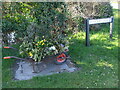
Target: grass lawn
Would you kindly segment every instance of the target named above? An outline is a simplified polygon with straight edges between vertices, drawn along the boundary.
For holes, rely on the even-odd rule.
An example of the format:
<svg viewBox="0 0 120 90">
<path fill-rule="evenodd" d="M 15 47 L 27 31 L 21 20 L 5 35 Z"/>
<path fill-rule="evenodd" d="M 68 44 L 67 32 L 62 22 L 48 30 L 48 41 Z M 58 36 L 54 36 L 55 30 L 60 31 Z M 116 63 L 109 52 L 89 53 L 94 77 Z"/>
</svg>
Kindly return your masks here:
<svg viewBox="0 0 120 90">
<path fill-rule="evenodd" d="M 71 73 L 66 73 L 56 74 L 48 76 L 40 77 L 34 77 L 34 78 L 30 80 L 16 81 L 12 80 L 10 69 L 14 61 L 13 59 L 9 60 L 3 60 L 3 64 L 2 68 L 3 72 L 3 77 L 2 88 L 117 88 L 118 86 L 118 19 L 120 19 L 117 14 L 117 10 L 114 10 L 115 21 L 114 26 L 113 39 L 115 40 L 110 40 L 109 37 L 109 25 L 102 28 L 102 30 L 96 31 L 90 31 L 90 41 L 91 45 L 90 47 L 86 47 L 85 44 L 85 32 L 82 32 L 82 31 L 74 35 L 70 36 L 71 37 L 70 40 L 71 43 L 69 49 L 70 49 L 69 53 L 72 58 L 72 61 L 77 64 L 76 65 L 77 67 L 81 67 L 82 69 L 79 71 Z M 10 55 L 18 55 L 18 52 L 15 53 L 15 52 L 11 50 L 7 51 L 4 48 L 3 50 L 3 56 Z"/>
</svg>

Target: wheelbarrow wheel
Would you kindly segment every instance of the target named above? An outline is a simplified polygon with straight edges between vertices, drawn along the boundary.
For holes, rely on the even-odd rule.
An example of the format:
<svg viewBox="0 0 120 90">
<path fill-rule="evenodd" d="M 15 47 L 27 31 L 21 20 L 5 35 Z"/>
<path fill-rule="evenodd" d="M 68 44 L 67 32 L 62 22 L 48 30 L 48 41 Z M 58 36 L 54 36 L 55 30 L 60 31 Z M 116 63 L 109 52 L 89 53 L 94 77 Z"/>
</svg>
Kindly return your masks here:
<svg viewBox="0 0 120 90">
<path fill-rule="evenodd" d="M 55 61 L 56 62 L 54 63 L 59 65 L 64 63 L 65 61 L 66 63 L 67 57 L 65 53 L 61 53 L 59 56 L 58 55 Z"/>
</svg>

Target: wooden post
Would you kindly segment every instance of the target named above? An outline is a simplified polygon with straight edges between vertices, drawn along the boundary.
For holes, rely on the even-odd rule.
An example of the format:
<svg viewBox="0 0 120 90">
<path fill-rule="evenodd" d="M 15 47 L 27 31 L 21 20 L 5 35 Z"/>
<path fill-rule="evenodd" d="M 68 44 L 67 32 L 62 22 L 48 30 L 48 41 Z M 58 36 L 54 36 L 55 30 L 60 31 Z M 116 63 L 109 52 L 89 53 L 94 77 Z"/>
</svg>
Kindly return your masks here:
<svg viewBox="0 0 120 90">
<path fill-rule="evenodd" d="M 113 30 L 113 29 L 114 17 L 112 15 L 111 20 L 112 20 L 110 24 L 110 39 L 112 39 L 112 38 L 113 34 L 112 36 Z"/>
<path fill-rule="evenodd" d="M 90 42 L 89 37 L 89 19 L 86 19 L 86 46 L 90 46 L 89 40 Z"/>
</svg>

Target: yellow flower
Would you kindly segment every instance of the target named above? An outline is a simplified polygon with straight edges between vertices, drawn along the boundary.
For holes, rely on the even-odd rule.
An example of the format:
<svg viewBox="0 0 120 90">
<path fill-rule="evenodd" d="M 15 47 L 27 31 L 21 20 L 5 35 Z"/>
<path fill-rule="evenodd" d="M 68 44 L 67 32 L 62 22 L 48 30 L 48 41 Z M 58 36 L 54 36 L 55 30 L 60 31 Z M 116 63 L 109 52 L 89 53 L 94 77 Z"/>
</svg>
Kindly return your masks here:
<svg viewBox="0 0 120 90">
<path fill-rule="evenodd" d="M 39 44 L 43 42 L 43 40 L 42 40 L 36 43 L 38 43 Z"/>
<path fill-rule="evenodd" d="M 37 42 L 38 44 L 40 43 L 38 42 Z"/>
<path fill-rule="evenodd" d="M 44 41 L 42 40 L 39 42 L 42 43 Z"/>
<path fill-rule="evenodd" d="M 33 55 L 30 51 L 29 54 L 28 52 L 29 56 L 33 56 Z"/>
<path fill-rule="evenodd" d="M 44 45 L 44 43 L 41 44 Z"/>
</svg>

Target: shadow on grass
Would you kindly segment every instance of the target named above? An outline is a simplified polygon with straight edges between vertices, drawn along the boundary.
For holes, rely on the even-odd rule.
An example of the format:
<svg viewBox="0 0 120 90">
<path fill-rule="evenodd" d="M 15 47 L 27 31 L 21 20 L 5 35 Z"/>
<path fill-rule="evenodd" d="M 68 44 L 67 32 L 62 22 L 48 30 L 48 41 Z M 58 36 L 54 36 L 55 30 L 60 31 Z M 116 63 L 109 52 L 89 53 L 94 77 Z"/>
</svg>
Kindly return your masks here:
<svg viewBox="0 0 120 90">
<path fill-rule="evenodd" d="M 101 66 L 106 67 L 112 68 L 110 69 L 116 68 L 118 56 L 118 46 L 116 42 L 117 42 L 116 39 L 112 41 L 108 38 L 96 37 L 96 39 L 91 37 L 91 41 L 90 42 L 91 46 L 87 47 L 85 45 L 85 39 L 80 38 L 78 39 L 77 37 L 77 40 L 75 36 L 71 41 L 72 43 L 69 48 L 70 49 L 69 53 L 72 58 L 73 62 L 75 62 L 79 68 L 79 66 L 81 66 L 85 68 L 88 68 L 88 66 L 90 70 L 90 68 L 103 67 Z"/>
<path fill-rule="evenodd" d="M 76 66 L 81 67 L 82 67 L 81 71 L 79 72 L 82 76 L 82 72 L 83 74 L 84 72 L 83 77 L 87 77 L 88 74 L 89 79 L 92 78 L 91 80 L 96 81 L 98 78 L 98 82 L 100 80 L 102 83 L 106 81 L 112 81 L 111 83 L 107 83 L 112 86 L 117 86 L 118 84 L 118 44 L 117 39 L 118 38 L 114 37 L 115 40 L 110 41 L 109 37 L 105 36 L 101 37 L 99 36 L 94 37 L 95 34 L 91 35 L 91 40 L 90 42 L 91 46 L 87 47 L 85 45 L 85 37 L 83 40 L 82 36 L 83 37 L 80 33 L 80 35 L 77 35 L 70 40 L 72 43 L 70 45 L 69 50 L 70 48 L 69 53 L 71 57 L 73 62 L 76 63 Z M 102 78 L 99 78 L 100 77 Z"/>
</svg>

